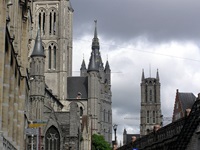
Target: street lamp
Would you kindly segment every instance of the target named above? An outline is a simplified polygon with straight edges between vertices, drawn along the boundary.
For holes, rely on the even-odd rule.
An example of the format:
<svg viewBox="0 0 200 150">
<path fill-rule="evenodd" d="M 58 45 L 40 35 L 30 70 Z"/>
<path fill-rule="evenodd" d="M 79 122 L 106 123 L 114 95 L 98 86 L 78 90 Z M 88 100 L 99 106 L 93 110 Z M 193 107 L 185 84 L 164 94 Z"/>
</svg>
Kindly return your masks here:
<svg viewBox="0 0 200 150">
<path fill-rule="evenodd" d="M 117 141 L 117 138 L 116 134 L 117 128 L 117 124 L 114 124 L 113 127 L 114 132 L 115 136 L 115 141 L 114 141 L 116 145 Z"/>
</svg>

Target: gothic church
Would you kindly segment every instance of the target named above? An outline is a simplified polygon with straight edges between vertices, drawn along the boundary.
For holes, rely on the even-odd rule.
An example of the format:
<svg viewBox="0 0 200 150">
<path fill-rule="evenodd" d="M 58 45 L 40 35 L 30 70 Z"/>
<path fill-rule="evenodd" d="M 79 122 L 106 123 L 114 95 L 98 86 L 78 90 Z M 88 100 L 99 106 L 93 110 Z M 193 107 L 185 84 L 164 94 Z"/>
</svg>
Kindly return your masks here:
<svg viewBox="0 0 200 150">
<path fill-rule="evenodd" d="M 11 1 L 7 0 L 3 0 L 0 4 L 0 17 L 2 21 L 0 23 L 1 51 L 0 68 L 0 127 L 0 149 L 6 149 L 17 150 L 26 149 L 65 150 L 91 150 L 91 138 L 92 134 L 102 134 L 108 142 L 111 143 L 112 128 L 111 89 L 111 72 L 108 60 L 104 66 L 101 57 L 99 40 L 97 34 L 97 26 L 95 22 L 94 35 L 92 43 L 92 50 L 90 60 L 87 68 L 83 59 L 79 77 L 72 77 L 72 53 L 73 49 L 72 42 L 72 31 L 73 9 L 69 0 L 15 0 Z"/>
</svg>

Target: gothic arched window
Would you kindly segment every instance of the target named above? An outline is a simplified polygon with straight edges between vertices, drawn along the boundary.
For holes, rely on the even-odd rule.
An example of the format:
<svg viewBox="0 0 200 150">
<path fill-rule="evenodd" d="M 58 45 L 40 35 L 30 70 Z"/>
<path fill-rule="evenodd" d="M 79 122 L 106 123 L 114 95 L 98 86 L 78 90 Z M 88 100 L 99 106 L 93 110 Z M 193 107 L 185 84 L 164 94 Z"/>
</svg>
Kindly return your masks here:
<svg viewBox="0 0 200 150">
<path fill-rule="evenodd" d="M 105 108 L 103 114 L 104 112 L 103 116 L 104 114 L 104 123 L 106 120 L 106 111 Z"/>
<path fill-rule="evenodd" d="M 54 59 L 54 66 L 53 66 L 55 70 L 56 68 L 56 46 L 53 47 L 54 55 L 53 54 L 54 58 L 53 61 Z"/>
<path fill-rule="evenodd" d="M 56 59 L 57 55 L 56 57 L 57 51 L 56 53 L 57 49 L 57 45 L 55 43 L 51 43 L 49 46 L 48 51 L 49 55 L 48 53 L 48 68 L 50 69 L 54 69 L 55 71 L 56 67 Z"/>
<path fill-rule="evenodd" d="M 56 35 L 57 29 L 56 31 L 57 27 L 57 14 L 55 9 L 51 9 L 49 13 L 49 35 Z"/>
<path fill-rule="evenodd" d="M 47 131 L 45 137 L 45 150 L 60 150 L 60 136 L 58 130 L 53 126 L 51 126 Z"/>
<path fill-rule="evenodd" d="M 38 12 L 38 26 L 40 27 L 42 35 L 45 35 L 45 15 L 46 17 L 45 10 L 44 9 L 40 9 Z"/>
<path fill-rule="evenodd" d="M 150 113 L 151 112 L 147 111 L 147 123 L 150 123 Z"/>
<path fill-rule="evenodd" d="M 108 111 L 108 122 L 110 122 L 110 111 Z"/>
<path fill-rule="evenodd" d="M 84 108 L 80 107 L 80 116 L 84 115 L 83 114 L 83 109 Z"/>
<path fill-rule="evenodd" d="M 51 46 L 49 46 L 48 51 L 48 65 L 49 67 L 47 68 L 51 69 Z"/>
<path fill-rule="evenodd" d="M 153 123 L 156 123 L 156 115 L 154 110 L 153 113 Z"/>
</svg>

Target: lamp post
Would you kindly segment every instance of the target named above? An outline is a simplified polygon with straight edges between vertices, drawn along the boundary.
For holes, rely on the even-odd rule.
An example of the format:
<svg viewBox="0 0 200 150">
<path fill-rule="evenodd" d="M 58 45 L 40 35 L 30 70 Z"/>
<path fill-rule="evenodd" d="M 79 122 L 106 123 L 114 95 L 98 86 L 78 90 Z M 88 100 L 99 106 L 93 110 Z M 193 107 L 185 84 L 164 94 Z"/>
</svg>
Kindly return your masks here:
<svg viewBox="0 0 200 150">
<path fill-rule="evenodd" d="M 114 124 L 113 127 L 115 138 L 115 142 L 114 140 L 115 144 L 117 144 L 117 138 L 116 134 L 117 128 L 117 124 Z"/>
</svg>

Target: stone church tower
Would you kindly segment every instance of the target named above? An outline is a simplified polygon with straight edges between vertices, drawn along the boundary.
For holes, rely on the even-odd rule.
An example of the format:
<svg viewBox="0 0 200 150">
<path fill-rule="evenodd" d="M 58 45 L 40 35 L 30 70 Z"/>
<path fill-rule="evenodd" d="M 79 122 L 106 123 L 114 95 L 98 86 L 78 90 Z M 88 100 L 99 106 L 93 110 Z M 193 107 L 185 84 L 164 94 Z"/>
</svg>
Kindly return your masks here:
<svg viewBox="0 0 200 150">
<path fill-rule="evenodd" d="M 150 78 L 145 78 L 144 71 L 142 72 L 141 87 L 141 103 L 140 122 L 140 135 L 142 136 L 147 134 L 150 133 L 155 125 L 161 125 L 162 123 L 161 105 L 160 96 L 160 83 L 158 70 L 157 73 L 156 78 L 148 77 Z"/>
<path fill-rule="evenodd" d="M 34 43 L 34 38 L 36 35 L 39 26 L 41 30 L 41 35 L 46 58 L 45 61 L 45 81 L 48 87 L 53 91 L 54 95 L 58 96 L 58 99 L 62 101 L 62 100 L 66 99 L 67 95 L 66 90 L 67 92 L 67 77 L 72 75 L 72 20 L 73 10 L 69 0 L 53 0 L 49 1 L 39 0 L 35 0 L 33 3 L 33 19 L 34 25 L 33 23 L 32 47 Z"/>
</svg>

